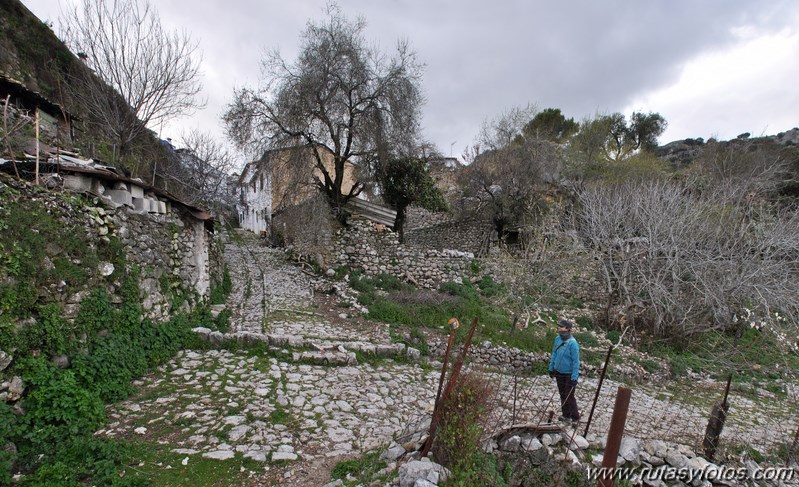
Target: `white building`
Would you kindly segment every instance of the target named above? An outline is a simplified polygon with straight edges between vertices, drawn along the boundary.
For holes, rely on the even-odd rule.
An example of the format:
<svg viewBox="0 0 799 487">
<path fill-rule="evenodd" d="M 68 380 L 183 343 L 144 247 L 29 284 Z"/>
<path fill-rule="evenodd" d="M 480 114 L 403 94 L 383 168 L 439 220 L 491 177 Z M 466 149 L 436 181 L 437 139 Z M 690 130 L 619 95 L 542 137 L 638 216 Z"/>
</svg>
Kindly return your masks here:
<svg viewBox="0 0 799 487">
<path fill-rule="evenodd" d="M 241 228 L 249 229 L 257 234 L 264 232 L 268 233 L 271 221 L 272 207 L 272 178 L 268 160 L 263 159 L 254 161 L 246 165 L 238 181 L 236 209 L 238 214 L 239 224 Z"/>
</svg>

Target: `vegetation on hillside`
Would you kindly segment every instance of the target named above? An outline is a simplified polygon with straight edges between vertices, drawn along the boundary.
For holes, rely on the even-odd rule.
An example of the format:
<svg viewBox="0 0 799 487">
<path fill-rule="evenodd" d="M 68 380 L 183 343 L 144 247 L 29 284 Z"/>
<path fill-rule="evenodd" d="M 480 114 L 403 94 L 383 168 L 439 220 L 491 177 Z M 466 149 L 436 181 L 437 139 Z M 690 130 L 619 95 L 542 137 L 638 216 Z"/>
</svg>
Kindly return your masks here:
<svg viewBox="0 0 799 487">
<path fill-rule="evenodd" d="M 27 391 L 13 408 L 0 400 L 0 445 L 14 444 L 15 449 L 0 448 L 0 484 L 9 484 L 12 474 L 24 474 L 23 485 L 79 485 L 87 481 L 97 485 L 143 485 L 139 482 L 119 477 L 126 453 L 124 446 L 92 435 L 105 421 L 104 404 L 126 398 L 134 389 L 133 381 L 152 367 L 166 362 L 179 350 L 196 343 L 190 328 L 200 325 L 224 330 L 225 312 L 213 319 L 207 306 L 199 306 L 190 314 L 176 312 L 169 322 L 157 323 L 142 317 L 138 269 L 127 262 L 125 250 L 115 238 L 97 239 L 80 225 L 81 217 L 91 216 L 87 199 L 74 195 L 49 195 L 27 185 L 25 193 L 2 176 L 0 190 L 0 349 L 14 357 L 4 374 L 21 377 Z M 62 307 L 67 298 L 79 292 L 86 294 L 73 321 L 65 318 Z M 222 300 L 230 290 L 229 276 L 211 290 L 215 300 Z M 163 289 L 171 295 L 173 311 L 180 309 L 184 296 L 167 284 Z M 114 273 L 100 278 L 97 270 L 101 262 L 114 264 Z M 66 369 L 56 366 L 53 357 L 70 364 Z"/>
</svg>

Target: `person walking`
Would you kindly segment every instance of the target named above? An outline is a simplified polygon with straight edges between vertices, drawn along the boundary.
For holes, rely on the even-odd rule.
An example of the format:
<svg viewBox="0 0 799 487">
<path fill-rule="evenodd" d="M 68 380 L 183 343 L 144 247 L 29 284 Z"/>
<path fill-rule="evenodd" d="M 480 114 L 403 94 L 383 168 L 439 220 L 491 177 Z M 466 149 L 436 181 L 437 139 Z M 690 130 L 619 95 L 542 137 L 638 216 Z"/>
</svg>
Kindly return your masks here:
<svg viewBox="0 0 799 487">
<path fill-rule="evenodd" d="M 549 376 L 556 379 L 561 402 L 562 415 L 559 420 L 575 425 L 579 422 L 580 416 L 575 396 L 578 381 L 580 361 L 579 354 L 579 345 L 571 333 L 574 326 L 573 322 L 564 319 L 559 321 L 557 328 L 558 335 L 555 339 L 549 366 Z"/>
</svg>

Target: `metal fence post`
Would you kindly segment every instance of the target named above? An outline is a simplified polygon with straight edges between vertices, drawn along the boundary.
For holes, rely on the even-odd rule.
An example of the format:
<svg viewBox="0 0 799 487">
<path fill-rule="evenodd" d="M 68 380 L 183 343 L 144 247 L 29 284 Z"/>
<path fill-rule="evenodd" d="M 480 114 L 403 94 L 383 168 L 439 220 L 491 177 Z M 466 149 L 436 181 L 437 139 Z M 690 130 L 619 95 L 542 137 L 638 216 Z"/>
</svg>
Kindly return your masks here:
<svg viewBox="0 0 799 487">
<path fill-rule="evenodd" d="M 588 433 L 601 389 L 605 378 L 607 369 L 612 352 L 614 347 L 611 345 L 608 350 L 604 364 L 602 370 L 600 374 L 599 380 L 588 419 L 584 431 L 583 436 L 586 437 Z"/>
<path fill-rule="evenodd" d="M 631 389 L 620 386 L 618 389 L 606 445 L 601 466 L 600 475 L 598 482 L 598 487 L 613 487 L 615 478 L 612 473 L 617 465 L 617 459 L 622 439 L 631 397 Z"/>
<path fill-rule="evenodd" d="M 706 429 L 705 435 L 703 441 L 703 445 L 704 455 L 707 460 L 712 462 L 719 442 L 719 438 L 725 423 L 727 415 L 729 409 L 728 398 L 732 377 L 730 373 L 726 386 L 723 400 L 714 404 Z"/>
</svg>

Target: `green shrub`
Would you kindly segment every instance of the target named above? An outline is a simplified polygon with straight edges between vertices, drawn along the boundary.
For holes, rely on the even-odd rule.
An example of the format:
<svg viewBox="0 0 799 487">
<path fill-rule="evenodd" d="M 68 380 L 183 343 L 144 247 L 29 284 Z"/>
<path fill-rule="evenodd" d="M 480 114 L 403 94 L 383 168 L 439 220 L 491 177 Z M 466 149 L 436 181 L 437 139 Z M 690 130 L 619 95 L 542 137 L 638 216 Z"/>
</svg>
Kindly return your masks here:
<svg viewBox="0 0 799 487">
<path fill-rule="evenodd" d="M 93 336 L 102 330 L 108 330 L 112 328 L 115 315 L 115 311 L 109 300 L 106 290 L 103 288 L 97 288 L 90 293 L 90 295 L 81 302 L 81 306 L 74 322 L 76 329 L 84 333 L 88 336 Z"/>
<path fill-rule="evenodd" d="M 232 289 L 232 280 L 227 265 L 225 265 L 223 272 L 222 281 L 217 285 L 212 286 L 209 295 L 210 304 L 224 304 Z"/>
<path fill-rule="evenodd" d="M 404 283 L 398 278 L 392 275 L 385 273 L 381 273 L 371 280 L 373 284 L 376 288 L 382 289 L 388 291 L 396 291 L 404 289 L 410 287 Z"/>
<path fill-rule="evenodd" d="M 11 407 L 3 401 L 0 401 L 0 485 L 6 485 L 10 484 L 12 475 L 11 470 L 16 456 L 11 452 L 2 447 L 12 440 L 12 434 L 16 429 L 17 417 L 13 413 Z"/>
<path fill-rule="evenodd" d="M 129 395 L 134 389 L 131 383 L 132 379 L 144 373 L 147 367 L 146 357 L 140 343 L 132 342 L 129 335 L 114 335 L 106 337 L 100 337 L 94 343 L 89 353 L 81 353 L 73 359 L 73 369 L 84 387 L 96 393 L 103 401 L 108 402 L 122 399 Z"/>
<path fill-rule="evenodd" d="M 24 400 L 25 415 L 23 419 L 26 427 L 25 439 L 29 441 L 34 451 L 46 454 L 55 452 L 65 439 L 86 432 L 94 432 L 105 420 L 104 405 L 97 395 L 82 386 L 71 369 L 59 369 L 42 356 L 32 357 L 24 360 L 20 366 L 24 380 L 31 388 Z"/>
<path fill-rule="evenodd" d="M 470 300 L 476 300 L 478 297 L 475 289 L 469 280 L 463 279 L 464 282 L 460 284 L 452 281 L 447 281 L 440 284 L 439 291 L 448 294 L 461 297 Z"/>
<path fill-rule="evenodd" d="M 480 273 L 481 269 L 481 265 L 479 260 L 477 259 L 472 259 L 470 263 L 470 267 L 469 268 L 472 275 L 477 275 Z"/>
<path fill-rule="evenodd" d="M 24 326 L 20 343 L 25 352 L 37 350 L 46 355 L 65 353 L 69 348 L 68 344 L 73 342 L 74 329 L 68 321 L 61 316 L 61 310 L 59 305 L 52 303 L 39 307 L 37 322 Z"/>
<path fill-rule="evenodd" d="M 350 279 L 350 287 L 355 290 L 361 293 L 368 292 L 372 292 L 376 289 L 374 285 L 369 279 L 362 277 L 358 272 L 352 272 Z"/>
<path fill-rule="evenodd" d="M 450 394 L 441 405 L 442 409 L 441 420 L 438 427 L 432 450 L 437 461 L 449 469 L 452 475 L 446 484 L 450 486 L 505 485 L 502 476 L 498 475 L 495 461 L 480 449 L 479 442 L 483 429 L 482 422 L 489 412 L 488 408 L 494 391 L 488 380 L 476 373 L 467 373 L 458 378 Z"/>
<path fill-rule="evenodd" d="M 503 290 L 503 286 L 495 282 L 492 276 L 486 274 L 481 280 L 476 283 L 482 295 L 488 297 L 493 297 L 499 295 Z"/>
</svg>

